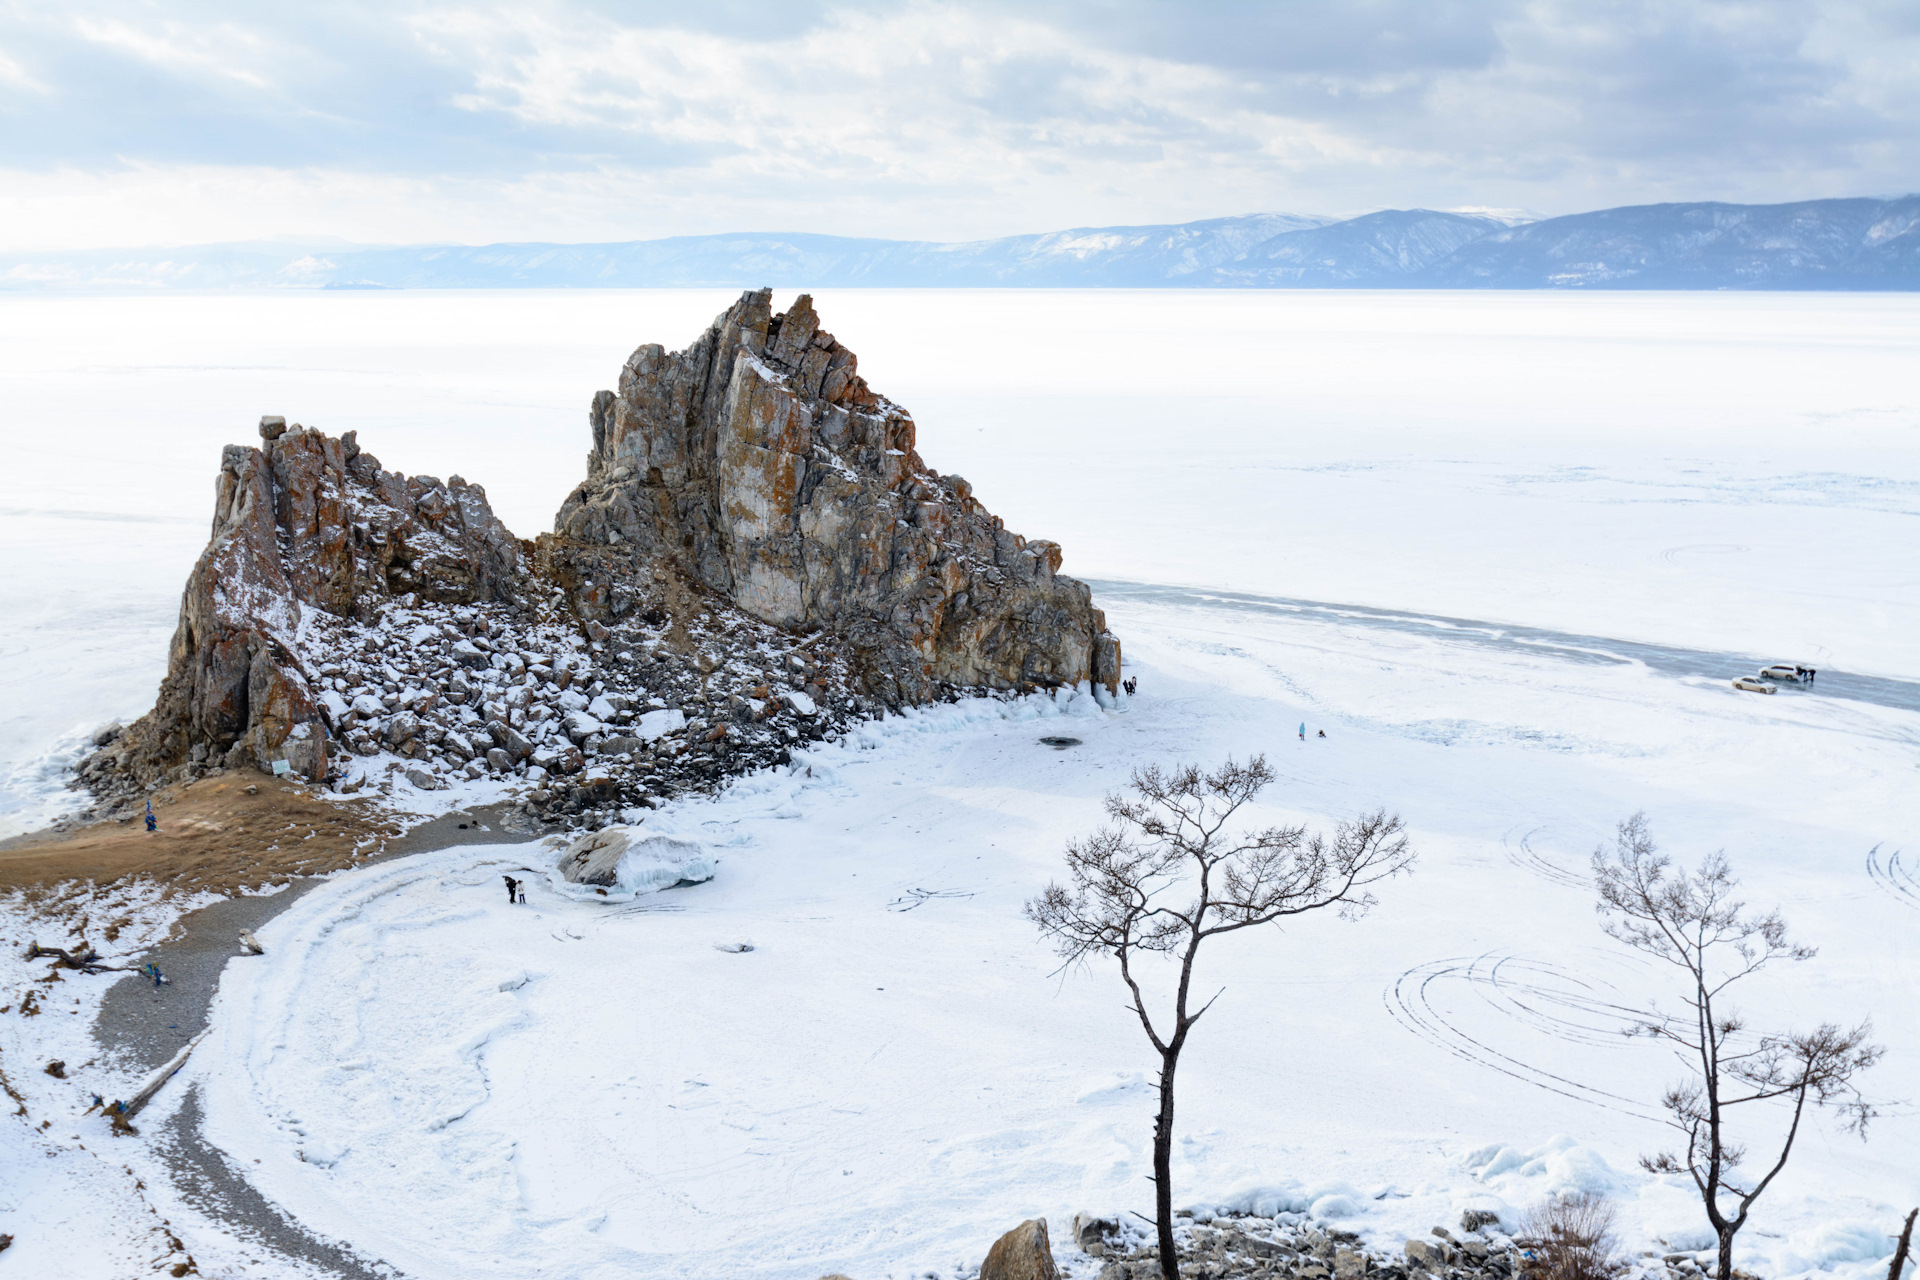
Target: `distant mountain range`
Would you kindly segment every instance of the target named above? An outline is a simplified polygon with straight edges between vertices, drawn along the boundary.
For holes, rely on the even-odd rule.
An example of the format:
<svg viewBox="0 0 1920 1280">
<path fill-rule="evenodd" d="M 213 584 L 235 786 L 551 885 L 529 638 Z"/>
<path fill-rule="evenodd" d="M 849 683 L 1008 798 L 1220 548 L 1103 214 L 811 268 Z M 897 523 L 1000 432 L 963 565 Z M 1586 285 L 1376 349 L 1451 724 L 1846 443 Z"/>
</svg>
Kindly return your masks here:
<svg viewBox="0 0 1920 1280">
<path fill-rule="evenodd" d="M 1345 220 L 1276 212 L 1168 225 L 1088 228 L 971 242 L 894 241 L 805 234 L 742 233 L 601 244 L 500 244 L 484 246 L 329 247 L 265 242 L 158 249 L 0 255 L 0 291 L 146 291 L 150 290 L 702 287 L 1085 287 L 1920 290 L 1920 194 L 1890 200 L 1836 199 L 1773 205 L 1698 203 L 1625 207 L 1523 223 L 1474 214 L 1394 209 Z"/>
</svg>

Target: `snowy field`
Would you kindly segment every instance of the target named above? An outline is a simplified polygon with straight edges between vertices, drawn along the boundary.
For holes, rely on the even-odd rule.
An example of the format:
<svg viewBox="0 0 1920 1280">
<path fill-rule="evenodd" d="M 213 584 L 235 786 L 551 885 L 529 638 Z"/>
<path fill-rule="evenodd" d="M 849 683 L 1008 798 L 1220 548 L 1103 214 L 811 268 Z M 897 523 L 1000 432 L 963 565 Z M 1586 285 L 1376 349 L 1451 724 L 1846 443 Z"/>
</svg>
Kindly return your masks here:
<svg viewBox="0 0 1920 1280">
<path fill-rule="evenodd" d="M 1474 1204 L 1520 1208 L 1573 1185 L 1618 1196 L 1634 1247 L 1705 1245 L 1689 1195 L 1635 1165 L 1665 1140 L 1650 1108 L 1670 1070 L 1657 1048 L 1615 1036 L 1607 1004 L 1632 1003 L 1658 980 L 1599 932 L 1585 859 L 1634 810 L 1683 858 L 1726 847 L 1756 903 L 1781 903 L 1819 960 L 1772 976 L 1747 1007 L 1799 1024 L 1872 1015 L 1889 1057 L 1867 1082 L 1891 1106 L 1866 1145 L 1817 1125 L 1744 1238 L 1746 1266 L 1766 1276 L 1885 1274 L 1886 1234 L 1920 1197 L 1920 878 L 1920 645 L 1920 301 L 1900 297 L 873 293 L 822 295 L 821 312 L 878 387 L 915 410 L 928 462 L 966 477 L 1015 530 L 1060 540 L 1122 637 L 1142 694 L 1123 710 L 982 703 L 893 719 L 782 774 L 652 816 L 648 825 L 712 847 L 715 879 L 631 902 L 583 901 L 539 880 L 529 907 L 507 907 L 498 875 L 553 856 L 538 847 L 436 853 L 339 876 L 261 931 L 269 955 L 231 967 L 196 1067 L 210 1131 L 298 1219 L 419 1276 L 944 1276 L 977 1264 L 994 1235 L 1026 1216 L 1148 1207 L 1149 1060 L 1110 970 L 1061 974 L 1018 911 L 1135 763 L 1267 752 L 1280 771 L 1272 815 L 1323 825 L 1381 803 L 1406 817 L 1422 862 L 1361 924 L 1325 920 L 1211 943 L 1202 984 L 1226 989 L 1182 1063 L 1178 1201 L 1314 1210 L 1389 1248 Z M 388 465 L 481 481 L 523 537 L 543 527 L 582 465 L 585 402 L 640 340 L 684 341 L 726 301 L 718 294 L 582 294 L 0 301 L 11 453 L 0 515 L 7 813 L 24 825 L 59 801 L 43 776 L 66 735 L 145 708 L 206 514 L 216 451 L 265 411 L 361 436 Z M 167 1191 L 154 1152 L 116 1144 L 207 1274 L 268 1275 Z M 1822 684 L 1764 699 L 1727 687 L 1759 658 L 1816 662 Z"/>
</svg>

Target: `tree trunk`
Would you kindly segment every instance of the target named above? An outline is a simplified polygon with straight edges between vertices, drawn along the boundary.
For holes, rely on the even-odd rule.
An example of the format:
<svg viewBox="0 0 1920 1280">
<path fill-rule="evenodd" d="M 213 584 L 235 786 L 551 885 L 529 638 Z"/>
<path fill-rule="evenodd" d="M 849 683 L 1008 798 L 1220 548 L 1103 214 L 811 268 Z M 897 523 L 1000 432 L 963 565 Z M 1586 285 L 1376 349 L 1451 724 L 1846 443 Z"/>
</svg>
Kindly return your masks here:
<svg viewBox="0 0 1920 1280">
<path fill-rule="evenodd" d="M 1916 1216 L 1920 1216 L 1920 1208 L 1916 1208 L 1908 1216 L 1898 1240 L 1897 1248 L 1888 1273 L 1889 1280 L 1900 1280 L 1908 1258 Z"/>
<path fill-rule="evenodd" d="M 1160 1082 L 1160 1107 L 1155 1132 L 1153 1160 L 1156 1189 L 1156 1227 L 1162 1280 L 1179 1280 L 1178 1260 L 1174 1237 L 1170 1170 L 1174 1111 L 1174 1082 L 1178 1048 L 1164 1054 Z"/>
<path fill-rule="evenodd" d="M 1733 1249 L 1734 1239 L 1737 1228 L 1734 1224 L 1730 1223 L 1720 1229 L 1718 1247 L 1717 1280 L 1732 1280 L 1733 1270 Z"/>
</svg>

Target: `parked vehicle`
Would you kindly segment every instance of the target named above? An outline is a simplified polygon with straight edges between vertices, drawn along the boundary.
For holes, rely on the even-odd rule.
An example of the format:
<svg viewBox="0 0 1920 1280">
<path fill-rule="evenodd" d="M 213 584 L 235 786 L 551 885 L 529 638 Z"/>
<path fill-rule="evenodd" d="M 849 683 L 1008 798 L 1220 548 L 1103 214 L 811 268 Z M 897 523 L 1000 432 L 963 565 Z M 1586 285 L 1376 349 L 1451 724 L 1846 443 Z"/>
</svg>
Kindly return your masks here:
<svg viewBox="0 0 1920 1280">
<path fill-rule="evenodd" d="M 1734 689 L 1772 695 L 1776 692 L 1776 686 L 1766 682 L 1756 677 L 1738 677 L 1731 682 Z"/>
<path fill-rule="evenodd" d="M 1775 664 L 1762 669 L 1759 674 L 1762 678 L 1778 680 L 1797 680 L 1801 678 L 1802 669 L 1796 666 L 1787 664 Z"/>
</svg>

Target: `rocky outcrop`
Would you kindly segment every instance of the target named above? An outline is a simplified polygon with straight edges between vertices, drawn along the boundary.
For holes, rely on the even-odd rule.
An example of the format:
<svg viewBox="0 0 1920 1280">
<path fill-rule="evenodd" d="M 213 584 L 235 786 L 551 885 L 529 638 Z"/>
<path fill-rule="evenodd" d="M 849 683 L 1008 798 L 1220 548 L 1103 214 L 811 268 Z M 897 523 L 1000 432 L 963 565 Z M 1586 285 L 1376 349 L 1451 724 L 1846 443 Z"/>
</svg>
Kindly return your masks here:
<svg viewBox="0 0 1920 1280">
<path fill-rule="evenodd" d="M 620 616 L 622 567 L 667 560 L 758 619 L 789 629 L 826 630 L 846 639 L 866 690 L 891 703 L 923 701 L 947 686 L 1009 689 L 1093 681 L 1112 689 L 1119 677 L 1120 650 L 1085 584 L 1061 574 L 1061 547 L 1010 532 L 979 503 L 965 479 L 938 474 L 919 457 L 912 416 L 867 386 L 853 353 L 823 330 L 806 294 L 780 316 L 770 313 L 770 290 L 746 293 L 685 351 L 670 353 L 655 343 L 637 348 L 622 370 L 618 390 L 594 397 L 588 478 L 567 498 L 539 552 L 562 575 L 580 559 L 597 557 L 598 569 L 570 572 L 569 595 L 584 616 Z"/>
<path fill-rule="evenodd" d="M 336 439 L 268 416 L 261 422 L 261 447 L 227 446 L 217 478 L 212 537 L 189 576 L 156 708 L 84 767 L 115 770 L 147 783 L 189 764 L 251 765 L 270 770 L 278 759 L 308 779 L 324 779 L 337 738 L 301 641 L 310 610 L 365 619 L 394 597 L 450 603 L 513 599 L 523 588 L 522 548 L 493 513 L 480 486 L 389 472 L 358 446 L 353 432 Z"/>
<path fill-rule="evenodd" d="M 275 768 L 357 789 L 434 791 L 481 778 L 524 781 L 527 810 L 547 820 L 605 827 L 668 794 L 790 759 L 792 751 L 884 709 L 965 689 L 1027 689 L 1119 681 L 1120 652 L 1085 584 L 1060 574 L 1060 547 L 1007 532 L 959 477 L 937 474 L 916 454 L 912 417 L 867 387 L 853 354 L 821 330 L 806 296 L 776 317 L 764 291 L 746 294 L 684 353 L 642 346 L 623 369 L 619 390 L 594 397 L 588 479 L 564 502 L 553 533 L 525 545 L 495 517 L 480 486 L 388 471 L 356 442 L 264 417 L 259 447 L 227 447 L 218 472 L 212 537 L 189 578 L 156 707 L 129 730 L 102 734 L 80 780 L 113 803 L 221 767 Z M 569 878 L 600 887 L 622 856 L 604 852 Z M 663 852 L 632 876 L 680 876 L 681 853 Z"/>
</svg>

